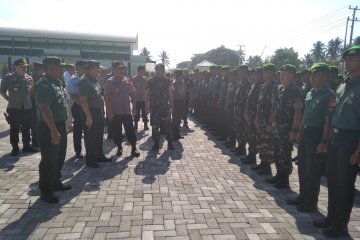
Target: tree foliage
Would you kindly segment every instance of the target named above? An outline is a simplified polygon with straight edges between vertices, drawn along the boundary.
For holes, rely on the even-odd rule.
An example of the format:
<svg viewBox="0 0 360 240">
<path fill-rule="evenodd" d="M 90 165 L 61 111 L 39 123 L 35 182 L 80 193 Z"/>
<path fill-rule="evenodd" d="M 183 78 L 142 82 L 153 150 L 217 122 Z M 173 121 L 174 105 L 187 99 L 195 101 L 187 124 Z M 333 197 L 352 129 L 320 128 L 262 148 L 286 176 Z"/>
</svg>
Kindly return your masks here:
<svg viewBox="0 0 360 240">
<path fill-rule="evenodd" d="M 168 67 L 170 64 L 170 58 L 169 54 L 165 51 L 161 51 L 159 55 L 160 59 L 160 60 L 164 65 Z"/>
<path fill-rule="evenodd" d="M 152 57 L 150 51 L 145 47 L 140 51 L 140 55 L 142 56 L 146 56 L 146 62 L 152 62 L 152 58 L 151 60 Z"/>
<path fill-rule="evenodd" d="M 249 56 L 249 57 L 246 62 L 246 63 L 249 67 L 250 68 L 261 67 L 263 63 L 263 61 L 261 57 L 261 56 L 256 55 L 254 56 Z"/>
<path fill-rule="evenodd" d="M 269 60 L 272 63 L 276 65 L 277 69 L 279 69 L 282 65 L 287 64 L 292 64 L 297 67 L 299 66 L 300 62 L 299 58 L 298 57 L 298 53 L 292 48 L 280 48 L 276 50 L 275 49 L 274 55 L 271 56 Z"/>
</svg>

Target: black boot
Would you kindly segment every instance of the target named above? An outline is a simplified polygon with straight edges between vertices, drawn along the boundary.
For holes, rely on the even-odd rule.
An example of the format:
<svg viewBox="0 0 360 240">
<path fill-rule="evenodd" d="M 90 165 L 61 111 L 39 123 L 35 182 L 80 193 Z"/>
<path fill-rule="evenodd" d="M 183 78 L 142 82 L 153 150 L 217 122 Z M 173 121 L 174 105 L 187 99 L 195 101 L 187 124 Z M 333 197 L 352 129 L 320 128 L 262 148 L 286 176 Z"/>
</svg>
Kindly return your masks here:
<svg viewBox="0 0 360 240">
<path fill-rule="evenodd" d="M 276 184 L 275 182 L 275 187 L 279 189 L 284 189 L 289 188 L 289 174 L 285 173 L 281 173 L 280 176 L 279 180 Z"/>
<path fill-rule="evenodd" d="M 145 131 L 149 130 L 149 128 L 147 122 L 144 122 L 144 129 Z"/>
<path fill-rule="evenodd" d="M 256 163 L 256 153 L 252 151 L 250 151 L 248 155 L 248 158 L 242 162 L 245 164 L 249 164 L 247 165 L 254 164 Z"/>
<path fill-rule="evenodd" d="M 260 175 L 270 175 L 271 173 L 271 166 L 270 164 L 266 162 L 262 162 L 260 170 L 257 171 L 257 174 Z"/>
<path fill-rule="evenodd" d="M 22 150 L 22 152 L 27 153 L 35 153 L 39 152 L 39 150 L 31 146 L 29 145 L 31 144 L 28 144 L 24 145 L 24 146 Z"/>
<path fill-rule="evenodd" d="M 157 142 L 155 142 L 151 150 L 154 151 L 160 150 L 159 149 L 159 143 Z"/>
<path fill-rule="evenodd" d="M 140 155 L 141 154 L 137 151 L 136 147 L 133 147 L 131 152 L 131 156 L 135 157 L 139 157 Z"/>
<path fill-rule="evenodd" d="M 134 130 L 137 130 L 138 128 L 138 122 L 134 122 Z"/>
<path fill-rule="evenodd" d="M 120 157 L 121 156 L 123 152 L 123 148 L 120 146 L 119 146 L 116 153 L 116 156 Z"/>
<path fill-rule="evenodd" d="M 262 167 L 262 162 L 261 164 L 257 164 L 251 167 L 251 170 L 256 171 L 260 170 Z"/>
<path fill-rule="evenodd" d="M 245 145 L 241 144 L 238 148 L 239 148 L 238 153 L 237 151 L 236 155 L 241 156 L 246 155 L 246 150 Z"/>
<path fill-rule="evenodd" d="M 280 179 L 280 174 L 278 170 L 276 174 L 276 175 L 270 178 L 267 178 L 265 181 L 268 183 L 272 184 L 276 184 Z"/>
<path fill-rule="evenodd" d="M 173 143 L 169 141 L 168 144 L 167 149 L 170 150 L 175 150 L 175 149 L 172 144 Z"/>
<path fill-rule="evenodd" d="M 19 147 L 17 146 L 13 146 L 12 150 L 10 154 L 12 156 L 18 156 L 19 152 Z"/>
</svg>

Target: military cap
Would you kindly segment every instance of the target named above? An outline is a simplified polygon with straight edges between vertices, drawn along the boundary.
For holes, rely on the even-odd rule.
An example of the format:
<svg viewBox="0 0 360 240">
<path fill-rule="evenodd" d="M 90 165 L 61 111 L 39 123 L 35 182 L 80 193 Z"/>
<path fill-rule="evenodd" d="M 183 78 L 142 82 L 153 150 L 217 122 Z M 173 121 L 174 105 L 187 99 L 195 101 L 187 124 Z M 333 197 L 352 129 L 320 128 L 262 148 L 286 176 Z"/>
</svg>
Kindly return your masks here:
<svg viewBox="0 0 360 240">
<path fill-rule="evenodd" d="M 165 69 L 165 65 L 162 63 L 158 63 L 157 65 L 156 63 L 155 69 Z"/>
<path fill-rule="evenodd" d="M 51 65 L 66 66 L 66 64 L 62 62 L 62 59 L 58 57 L 54 57 L 50 56 L 52 57 L 46 57 L 43 59 L 43 63 L 44 67 L 46 65 Z"/>
<path fill-rule="evenodd" d="M 230 67 L 226 65 L 224 65 L 223 67 L 222 65 L 222 70 L 230 70 Z"/>
<path fill-rule="evenodd" d="M 87 63 L 87 68 L 90 69 L 95 68 L 99 68 L 100 66 L 100 62 L 98 61 L 93 60 L 89 60 Z"/>
<path fill-rule="evenodd" d="M 287 71 L 292 72 L 296 74 L 297 70 L 295 66 L 291 64 L 286 64 L 282 66 L 281 66 L 279 70 L 282 71 Z"/>
<path fill-rule="evenodd" d="M 276 72 L 276 66 L 272 63 L 267 63 L 262 66 L 262 70 L 267 70 L 271 71 Z"/>
<path fill-rule="evenodd" d="M 329 65 L 325 63 L 315 63 L 310 69 L 311 73 L 320 72 L 328 72 L 329 70 Z"/>
<path fill-rule="evenodd" d="M 345 60 L 346 56 L 353 55 L 360 55 L 360 45 L 355 45 L 351 47 L 344 51 L 342 55 L 342 59 Z"/>
<path fill-rule="evenodd" d="M 34 69 L 44 68 L 43 63 L 38 62 L 34 62 L 32 65 Z"/>
<path fill-rule="evenodd" d="M 80 60 L 76 61 L 75 65 L 78 67 L 86 67 L 87 63 L 87 62 L 83 60 Z"/>
<path fill-rule="evenodd" d="M 114 68 L 118 67 L 123 66 L 123 63 L 122 62 L 117 60 L 118 61 L 113 61 L 112 64 L 112 68 Z"/>
<path fill-rule="evenodd" d="M 330 72 L 331 72 L 337 75 L 339 74 L 339 69 L 335 66 L 330 66 L 329 68 Z"/>
<path fill-rule="evenodd" d="M 14 61 L 14 63 L 15 66 L 21 66 L 25 67 L 29 66 L 29 65 L 26 60 L 27 59 L 21 58 L 20 58 Z"/>
<path fill-rule="evenodd" d="M 252 73 L 259 73 L 263 70 L 259 67 L 256 67 L 252 69 L 249 71 Z"/>
<path fill-rule="evenodd" d="M 248 65 L 246 65 L 242 64 L 244 65 L 239 65 L 238 68 L 238 70 L 248 70 Z"/>
</svg>

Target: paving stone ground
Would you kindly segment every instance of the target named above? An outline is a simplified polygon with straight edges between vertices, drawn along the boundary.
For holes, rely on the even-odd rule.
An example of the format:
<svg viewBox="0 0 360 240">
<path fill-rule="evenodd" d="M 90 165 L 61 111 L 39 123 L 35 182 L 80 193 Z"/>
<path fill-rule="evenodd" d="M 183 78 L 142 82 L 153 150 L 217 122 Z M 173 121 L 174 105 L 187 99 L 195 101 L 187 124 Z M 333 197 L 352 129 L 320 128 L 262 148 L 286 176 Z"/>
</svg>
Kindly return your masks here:
<svg viewBox="0 0 360 240">
<path fill-rule="evenodd" d="M 123 157 L 115 158 L 112 163 L 101 164 L 100 169 L 91 169 L 84 167 L 84 160 L 73 159 L 72 134 L 67 135 L 69 142 L 66 162 L 63 171 L 64 180 L 73 186 L 73 190 L 60 194 L 60 204 L 50 205 L 39 200 L 38 179 L 38 166 L 41 154 L 23 155 L 11 158 L 8 154 L 10 150 L 8 126 L 0 115 L 0 239 L 108 239 L 181 240 L 192 239 L 196 240 L 269 239 L 324 239 L 320 231 L 312 226 L 312 219 L 326 214 L 327 204 L 327 191 L 325 178 L 322 182 L 319 206 L 319 213 L 310 214 L 300 213 L 292 206 L 287 205 L 285 199 L 299 191 L 296 165 L 291 179 L 291 190 L 278 190 L 264 182 L 264 177 L 260 177 L 253 173 L 250 168 L 239 163 L 238 158 L 227 150 L 198 124 L 192 119 L 189 130 L 182 129 L 185 138 L 174 144 L 177 151 L 166 151 L 165 143 L 158 155 L 149 151 L 152 145 L 151 132 L 138 131 L 140 158 L 130 158 L 130 145 L 125 145 Z M 357 191 L 357 198 L 352 214 L 349 229 L 350 235 L 347 239 L 360 239 L 360 204 Z M 111 141 L 105 141 L 104 146 L 107 156 L 114 156 L 116 149 Z M 5 110 L 5 102 L 0 99 L 0 112 Z M 238 164 L 228 163 L 234 160 Z"/>
</svg>

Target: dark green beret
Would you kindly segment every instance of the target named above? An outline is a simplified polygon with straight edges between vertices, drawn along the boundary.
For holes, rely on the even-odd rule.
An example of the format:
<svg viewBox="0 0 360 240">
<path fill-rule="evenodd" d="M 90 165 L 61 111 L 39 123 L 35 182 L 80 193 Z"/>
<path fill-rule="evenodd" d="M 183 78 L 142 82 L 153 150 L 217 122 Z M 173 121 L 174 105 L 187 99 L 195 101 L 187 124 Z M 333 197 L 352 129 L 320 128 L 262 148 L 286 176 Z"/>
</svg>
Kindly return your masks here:
<svg viewBox="0 0 360 240">
<path fill-rule="evenodd" d="M 222 65 L 222 70 L 230 70 L 230 67 L 226 65 L 224 65 L 223 67 Z"/>
<path fill-rule="evenodd" d="M 263 65 L 262 70 L 269 70 L 275 72 L 276 70 L 276 66 L 272 63 L 267 63 Z"/>
<path fill-rule="evenodd" d="M 254 73 L 261 73 L 262 69 L 261 67 L 256 67 L 250 70 L 252 71 L 249 72 Z"/>
<path fill-rule="evenodd" d="M 239 65 L 238 68 L 238 70 L 248 70 L 248 65 L 246 65 L 242 64 L 244 65 Z"/>
<path fill-rule="evenodd" d="M 44 68 L 43 63 L 38 62 L 34 62 L 33 64 L 33 68 L 35 69 Z"/>
<path fill-rule="evenodd" d="M 337 75 L 339 74 L 339 69 L 335 66 L 330 66 L 329 68 L 330 72 L 331 72 Z"/>
<path fill-rule="evenodd" d="M 344 51 L 342 55 L 342 59 L 345 60 L 346 56 L 353 55 L 360 55 L 360 45 L 355 45 L 351 47 Z"/>
<path fill-rule="evenodd" d="M 296 74 L 297 70 L 295 66 L 291 64 L 286 64 L 282 66 L 281 66 L 279 70 L 282 71 L 287 71 L 292 72 Z"/>
<path fill-rule="evenodd" d="M 49 65 L 55 65 L 62 66 L 66 66 L 66 64 L 62 62 L 62 59 L 58 57 L 45 57 L 43 60 L 43 64 L 44 66 Z"/>
<path fill-rule="evenodd" d="M 229 72 L 230 75 L 236 75 L 237 73 L 237 69 L 231 69 Z"/>
<path fill-rule="evenodd" d="M 99 68 L 100 66 L 100 62 L 93 60 L 91 60 L 87 62 L 87 68 L 90 69 L 95 68 Z"/>
<path fill-rule="evenodd" d="M 310 69 L 311 73 L 320 72 L 328 72 L 329 70 L 329 65 L 325 63 L 315 63 Z"/>
</svg>

